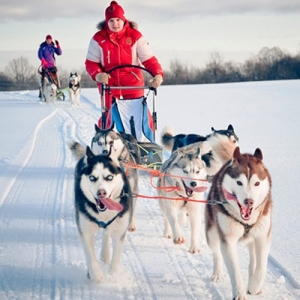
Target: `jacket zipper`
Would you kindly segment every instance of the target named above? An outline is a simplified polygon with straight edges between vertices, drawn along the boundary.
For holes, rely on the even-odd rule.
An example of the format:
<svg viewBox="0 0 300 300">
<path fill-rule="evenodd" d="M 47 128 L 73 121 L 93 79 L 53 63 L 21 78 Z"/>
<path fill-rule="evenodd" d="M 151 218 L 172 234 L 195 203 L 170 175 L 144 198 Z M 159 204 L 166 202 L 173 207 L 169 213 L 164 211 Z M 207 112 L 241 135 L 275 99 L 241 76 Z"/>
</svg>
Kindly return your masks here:
<svg viewBox="0 0 300 300">
<path fill-rule="evenodd" d="M 108 64 L 110 64 L 110 51 L 108 49 L 107 61 L 108 59 Z"/>
<path fill-rule="evenodd" d="M 131 73 L 138 81 L 142 81 L 141 80 L 137 74 L 135 72 L 131 71 Z"/>
</svg>

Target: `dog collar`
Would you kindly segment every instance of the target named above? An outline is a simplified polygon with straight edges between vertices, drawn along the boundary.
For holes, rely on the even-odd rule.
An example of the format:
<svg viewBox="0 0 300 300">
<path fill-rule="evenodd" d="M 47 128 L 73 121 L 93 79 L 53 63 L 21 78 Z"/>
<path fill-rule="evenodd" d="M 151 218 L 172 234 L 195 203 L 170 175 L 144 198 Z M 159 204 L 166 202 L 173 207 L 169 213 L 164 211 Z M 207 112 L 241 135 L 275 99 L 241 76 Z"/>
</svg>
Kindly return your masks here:
<svg viewBox="0 0 300 300">
<path fill-rule="evenodd" d="M 104 229 L 112 223 L 120 214 L 119 212 L 116 216 L 107 223 L 106 223 L 102 221 L 96 221 L 96 222 L 100 228 L 104 228 Z"/>
</svg>

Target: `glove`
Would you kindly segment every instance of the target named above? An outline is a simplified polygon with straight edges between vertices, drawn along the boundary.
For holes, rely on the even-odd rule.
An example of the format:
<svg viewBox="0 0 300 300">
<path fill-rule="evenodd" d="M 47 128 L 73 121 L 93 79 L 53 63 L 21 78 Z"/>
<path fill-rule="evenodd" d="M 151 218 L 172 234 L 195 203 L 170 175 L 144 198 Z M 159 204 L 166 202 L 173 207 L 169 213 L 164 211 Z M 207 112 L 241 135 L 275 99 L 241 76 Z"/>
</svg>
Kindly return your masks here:
<svg viewBox="0 0 300 300">
<path fill-rule="evenodd" d="M 161 75 L 157 75 L 148 81 L 149 87 L 156 88 L 157 88 L 162 84 L 163 80 L 162 76 Z"/>
<path fill-rule="evenodd" d="M 47 68 L 48 64 L 47 61 L 43 58 L 42 57 L 41 62 L 43 68 Z"/>
<path fill-rule="evenodd" d="M 109 74 L 105 73 L 98 73 L 95 77 L 96 81 L 100 83 L 108 84 L 109 77 L 110 78 L 112 77 Z"/>
<path fill-rule="evenodd" d="M 55 43 L 58 48 L 60 46 L 58 40 L 55 40 Z"/>
</svg>

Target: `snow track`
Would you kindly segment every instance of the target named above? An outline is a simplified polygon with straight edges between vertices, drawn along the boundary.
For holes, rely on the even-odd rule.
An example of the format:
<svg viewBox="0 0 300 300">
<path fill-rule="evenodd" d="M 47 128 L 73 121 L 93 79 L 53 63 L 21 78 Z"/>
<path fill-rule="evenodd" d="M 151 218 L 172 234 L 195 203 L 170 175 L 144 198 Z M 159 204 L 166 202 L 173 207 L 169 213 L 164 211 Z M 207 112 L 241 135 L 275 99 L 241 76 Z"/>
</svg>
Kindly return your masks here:
<svg viewBox="0 0 300 300">
<path fill-rule="evenodd" d="M 180 246 L 163 237 L 163 218 L 157 201 L 139 198 L 137 205 L 137 231 L 126 235 L 121 270 L 116 274 L 108 274 L 108 266 L 101 264 L 105 272 L 104 281 L 98 285 L 90 283 L 86 276 L 86 265 L 75 222 L 73 200 L 73 176 L 75 164 L 67 145 L 67 141 L 74 140 L 88 146 L 94 133 L 94 126 L 101 112 L 92 101 L 82 95 L 80 107 L 70 107 L 68 101 L 60 102 L 53 106 L 33 102 L 33 96 L 28 92 L 22 98 L 45 112 L 40 119 L 30 126 L 19 151 L 1 161 L 0 184 L 0 299 L 102 299 L 231 299 L 231 288 L 227 272 L 223 283 L 216 284 L 209 281 L 212 274 L 212 255 L 205 242 L 203 224 L 201 236 L 201 253 L 192 255 L 188 252 L 190 233 L 188 223 L 184 228 L 186 243 Z M 270 258 L 263 296 L 252 296 L 248 299 L 296 299 L 300 296 L 295 291 L 297 284 L 284 268 L 276 262 L 275 258 Z M 156 191 L 151 188 L 148 174 L 140 174 L 139 194 L 156 195 Z M 245 248 L 241 248 L 241 266 L 245 284 L 247 280 L 247 267 L 248 261 Z M 101 232 L 95 243 L 100 257 Z M 23 99 L 11 99 L 18 104 Z"/>
</svg>

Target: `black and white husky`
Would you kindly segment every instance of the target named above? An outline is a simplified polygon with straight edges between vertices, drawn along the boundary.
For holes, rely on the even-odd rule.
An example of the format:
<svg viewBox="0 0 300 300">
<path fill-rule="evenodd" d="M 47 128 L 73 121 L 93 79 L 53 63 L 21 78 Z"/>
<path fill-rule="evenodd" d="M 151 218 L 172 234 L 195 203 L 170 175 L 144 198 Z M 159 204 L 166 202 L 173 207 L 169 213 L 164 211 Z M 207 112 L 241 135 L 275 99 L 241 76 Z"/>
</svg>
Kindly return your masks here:
<svg viewBox="0 0 300 300">
<path fill-rule="evenodd" d="M 76 166 L 75 173 L 75 199 L 76 221 L 82 245 L 85 253 L 88 271 L 88 278 L 95 283 L 101 282 L 103 278 L 103 272 L 97 260 L 94 245 L 94 237 L 101 227 L 103 232 L 101 256 L 101 260 L 106 263 L 110 263 L 110 272 L 116 272 L 120 263 L 125 236 L 128 228 L 131 221 L 133 209 L 132 202 L 132 197 L 129 183 L 124 171 L 111 159 L 110 153 L 103 155 L 94 155 L 88 146 L 85 156 L 80 158 Z M 76 158 L 78 156 L 76 145 L 81 145 L 77 143 L 70 148 Z M 112 240 L 113 254 L 111 259 L 110 246 L 110 237 Z"/>
<path fill-rule="evenodd" d="M 190 221 L 191 233 L 191 238 L 189 252 L 193 254 L 199 252 L 200 236 L 200 228 L 202 221 L 203 211 L 202 209 L 203 205 L 200 201 L 204 199 L 204 193 L 207 188 L 205 183 L 206 175 L 206 171 L 200 153 L 200 148 L 194 149 L 189 149 L 179 148 L 172 153 L 170 158 L 164 162 L 160 170 L 164 175 L 158 179 L 158 194 L 163 197 L 159 202 L 160 207 L 164 217 L 164 236 L 173 240 L 175 244 L 181 244 L 185 242 L 182 230 L 187 213 Z M 196 200 L 200 200 L 197 204 Z"/>
<path fill-rule="evenodd" d="M 129 227 L 129 231 L 136 231 L 135 213 L 135 209 L 138 191 L 138 170 L 133 166 L 129 166 L 125 164 L 138 164 L 140 160 L 140 150 L 137 145 L 137 141 L 132 135 L 115 131 L 113 126 L 108 129 L 101 129 L 95 124 L 95 134 L 92 140 L 91 144 L 91 148 L 94 154 L 100 154 L 109 152 L 111 148 L 112 154 L 118 164 L 126 171 L 126 175 L 129 181 L 133 195 L 133 205 L 134 211 L 131 223 Z"/>
<path fill-rule="evenodd" d="M 239 138 L 237 136 L 231 123 L 226 129 L 222 130 L 217 130 L 212 127 L 212 133 L 206 136 L 202 136 L 197 134 L 180 134 L 174 135 L 173 129 L 170 125 L 164 128 L 161 134 L 161 142 L 165 149 L 171 152 L 176 150 L 177 148 L 182 147 L 188 149 L 201 147 L 202 158 L 205 162 L 207 169 L 208 176 L 212 176 L 217 173 L 222 166 L 229 160 L 231 159 L 233 154 L 234 150 L 238 145 Z"/>
<path fill-rule="evenodd" d="M 81 87 L 80 83 L 81 79 L 81 75 L 80 75 L 75 72 L 76 73 L 70 73 L 69 80 L 69 89 L 68 89 L 70 101 L 71 101 L 71 105 L 80 105 L 80 101 Z"/>
<path fill-rule="evenodd" d="M 263 157 L 260 149 L 256 149 L 253 155 L 247 154 L 241 154 L 238 146 L 234 152 L 232 160 L 228 161 L 214 177 L 211 189 L 207 199 L 215 205 L 207 204 L 205 213 L 206 233 L 207 241 L 213 253 L 213 261 L 214 263 L 212 280 L 216 282 L 220 281 L 224 279 L 223 268 L 223 259 L 228 270 L 232 287 L 233 299 L 246 299 L 246 291 L 253 295 L 260 294 L 265 277 L 267 268 L 267 264 L 271 241 L 271 228 L 272 210 L 271 187 L 271 178 L 269 173 L 262 161 Z M 247 291 L 245 290 L 241 274 L 239 270 L 237 244 L 244 241 L 248 246 L 250 260 L 249 267 L 249 278 Z"/>
</svg>

